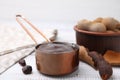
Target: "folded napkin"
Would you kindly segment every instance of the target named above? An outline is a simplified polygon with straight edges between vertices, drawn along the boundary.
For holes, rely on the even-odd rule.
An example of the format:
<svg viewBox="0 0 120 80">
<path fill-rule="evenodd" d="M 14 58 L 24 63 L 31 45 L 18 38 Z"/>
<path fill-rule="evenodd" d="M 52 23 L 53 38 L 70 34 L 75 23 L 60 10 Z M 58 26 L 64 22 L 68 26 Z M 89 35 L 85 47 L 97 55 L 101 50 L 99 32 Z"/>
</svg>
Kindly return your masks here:
<svg viewBox="0 0 120 80">
<path fill-rule="evenodd" d="M 34 42 L 21 27 L 9 26 L 1 25 L 0 28 L 1 28 L 0 31 L 0 74 L 1 74 L 5 71 L 10 67 L 20 60 L 20 59 L 25 57 L 32 53 L 33 51 L 34 53 L 34 49 L 35 45 Z M 42 31 L 46 36 L 48 39 L 52 40 L 52 41 L 56 39 L 57 34 L 57 30 L 55 29 L 48 29 L 50 30 L 46 30 Z M 34 31 L 35 30 L 29 29 L 34 36 L 38 43 L 46 42 L 45 41 L 45 39 L 39 34 Z"/>
</svg>

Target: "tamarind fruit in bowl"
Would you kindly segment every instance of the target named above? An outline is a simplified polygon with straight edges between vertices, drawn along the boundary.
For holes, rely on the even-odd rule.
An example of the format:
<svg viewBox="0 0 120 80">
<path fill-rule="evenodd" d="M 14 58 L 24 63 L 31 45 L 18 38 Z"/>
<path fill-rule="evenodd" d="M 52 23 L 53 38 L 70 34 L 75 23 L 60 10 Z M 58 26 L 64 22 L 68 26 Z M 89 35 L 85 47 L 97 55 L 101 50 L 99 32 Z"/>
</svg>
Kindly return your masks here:
<svg viewBox="0 0 120 80">
<path fill-rule="evenodd" d="M 77 25 L 78 29 L 89 31 L 94 32 L 105 32 L 109 33 L 111 31 L 116 32 L 120 32 L 120 22 L 117 20 L 111 17 L 101 18 L 103 17 L 99 17 L 95 19 L 96 20 L 91 21 L 84 19 L 79 21 Z"/>
<path fill-rule="evenodd" d="M 108 30 L 112 30 L 116 29 L 118 24 L 119 24 L 119 20 L 118 22 L 116 19 L 109 17 L 102 19 L 102 23 L 105 25 Z"/>
<path fill-rule="evenodd" d="M 102 23 L 94 23 L 90 25 L 89 30 L 89 31 L 98 32 L 105 32 L 106 30 L 106 28 L 104 24 Z"/>
<path fill-rule="evenodd" d="M 83 30 L 88 30 L 89 27 L 91 23 L 92 22 L 85 19 L 82 20 L 81 19 L 78 23 L 77 28 Z"/>
<path fill-rule="evenodd" d="M 97 18 L 92 22 L 102 22 L 103 18 L 101 17 L 99 17 Z"/>
</svg>

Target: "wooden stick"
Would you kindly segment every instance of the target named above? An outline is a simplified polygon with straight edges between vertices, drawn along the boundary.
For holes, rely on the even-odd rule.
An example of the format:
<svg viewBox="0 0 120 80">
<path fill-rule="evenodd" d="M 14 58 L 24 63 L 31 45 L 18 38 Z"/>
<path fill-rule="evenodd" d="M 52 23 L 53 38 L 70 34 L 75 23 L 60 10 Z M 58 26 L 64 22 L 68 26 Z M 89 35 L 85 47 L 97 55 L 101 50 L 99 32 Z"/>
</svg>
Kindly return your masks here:
<svg viewBox="0 0 120 80">
<path fill-rule="evenodd" d="M 37 46 L 37 42 L 33 36 L 27 29 L 21 22 L 18 18 L 17 16 L 16 19 L 16 20 L 26 32 L 31 38 L 35 43 Z"/>
<path fill-rule="evenodd" d="M 39 30 L 29 21 L 24 17 L 20 15 L 16 15 L 16 17 L 20 17 L 25 21 L 34 29 L 39 33 L 40 33 L 43 38 L 46 39 L 47 42 L 52 42 Z M 21 24 L 21 26 L 22 26 L 22 25 Z"/>
</svg>

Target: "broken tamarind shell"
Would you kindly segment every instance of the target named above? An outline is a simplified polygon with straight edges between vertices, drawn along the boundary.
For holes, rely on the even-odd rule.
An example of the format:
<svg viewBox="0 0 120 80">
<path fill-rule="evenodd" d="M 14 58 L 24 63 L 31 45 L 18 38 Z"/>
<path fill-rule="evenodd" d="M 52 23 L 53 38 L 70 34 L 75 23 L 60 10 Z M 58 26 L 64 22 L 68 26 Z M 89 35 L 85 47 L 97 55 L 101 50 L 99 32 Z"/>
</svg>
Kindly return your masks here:
<svg viewBox="0 0 120 80">
<path fill-rule="evenodd" d="M 120 52 L 113 51 L 111 50 L 107 50 L 103 56 L 106 61 L 110 64 L 112 65 L 110 66 L 120 66 Z"/>
<path fill-rule="evenodd" d="M 99 71 L 99 73 L 102 79 L 105 80 L 109 79 L 113 72 L 111 65 L 106 61 L 105 60 L 102 55 L 101 55 L 95 51 L 90 52 L 88 53 L 92 58 L 95 63 L 95 65 Z"/>
<path fill-rule="evenodd" d="M 113 72 L 111 67 L 110 64 L 109 64 L 105 61 L 103 60 L 98 62 L 98 67 L 99 73 L 102 79 L 105 80 L 109 79 Z"/>
<path fill-rule="evenodd" d="M 88 54 L 92 59 L 92 61 L 94 62 L 94 66 L 97 70 L 98 69 L 97 64 L 97 63 L 99 60 L 99 55 L 95 53 L 97 52 L 93 51 L 92 52 L 88 52 Z"/>
<path fill-rule="evenodd" d="M 84 62 L 88 64 L 94 68 L 95 68 L 94 63 L 92 60 L 92 58 L 88 55 L 88 51 L 87 50 L 84 46 L 80 46 L 79 55 L 79 59 Z"/>
<path fill-rule="evenodd" d="M 101 56 L 98 52 L 94 51 L 89 52 L 84 46 L 80 46 L 79 57 L 80 60 L 85 62 L 94 68 L 98 70 L 100 75 L 103 80 L 108 80 L 106 79 L 110 78 L 113 73 L 113 71 L 111 65 L 107 62 L 105 60 L 102 55 Z"/>
</svg>

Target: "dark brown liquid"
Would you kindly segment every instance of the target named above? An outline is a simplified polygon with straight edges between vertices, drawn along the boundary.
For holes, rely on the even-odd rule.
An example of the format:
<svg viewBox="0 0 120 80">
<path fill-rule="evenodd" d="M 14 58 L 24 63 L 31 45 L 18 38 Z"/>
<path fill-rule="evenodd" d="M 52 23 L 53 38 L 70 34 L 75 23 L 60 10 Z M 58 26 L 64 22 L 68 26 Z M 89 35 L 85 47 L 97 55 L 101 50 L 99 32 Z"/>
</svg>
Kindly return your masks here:
<svg viewBox="0 0 120 80">
<path fill-rule="evenodd" d="M 42 44 L 36 49 L 39 50 L 40 52 L 51 53 L 55 53 L 53 54 L 62 53 L 70 52 L 74 50 L 72 47 L 73 46 L 69 44 L 57 43 L 44 43 L 46 44 Z"/>
</svg>

